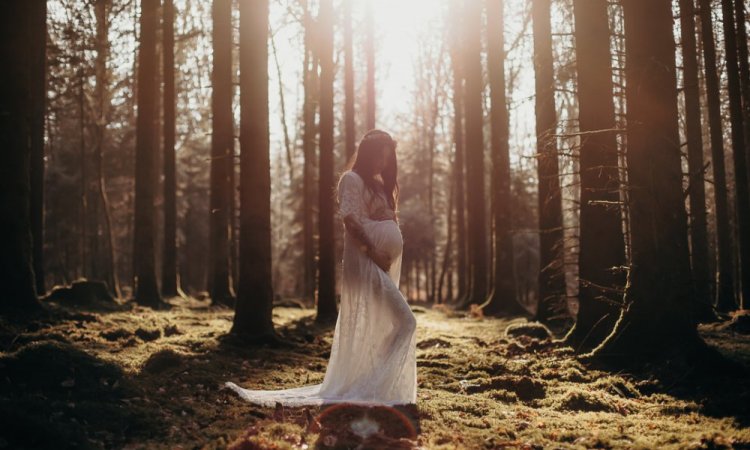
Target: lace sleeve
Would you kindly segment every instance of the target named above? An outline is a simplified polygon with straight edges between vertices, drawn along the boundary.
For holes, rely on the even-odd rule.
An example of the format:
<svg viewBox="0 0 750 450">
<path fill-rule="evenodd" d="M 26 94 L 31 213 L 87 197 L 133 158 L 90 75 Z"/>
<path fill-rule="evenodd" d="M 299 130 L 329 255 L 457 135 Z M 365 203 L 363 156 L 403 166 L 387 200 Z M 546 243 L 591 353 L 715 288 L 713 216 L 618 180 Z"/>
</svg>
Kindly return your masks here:
<svg viewBox="0 0 750 450">
<path fill-rule="evenodd" d="M 343 175 L 339 181 L 337 190 L 338 194 L 338 218 L 341 220 L 349 214 L 353 214 L 360 221 L 366 216 L 363 193 L 363 183 L 356 173 L 348 172 Z"/>
</svg>

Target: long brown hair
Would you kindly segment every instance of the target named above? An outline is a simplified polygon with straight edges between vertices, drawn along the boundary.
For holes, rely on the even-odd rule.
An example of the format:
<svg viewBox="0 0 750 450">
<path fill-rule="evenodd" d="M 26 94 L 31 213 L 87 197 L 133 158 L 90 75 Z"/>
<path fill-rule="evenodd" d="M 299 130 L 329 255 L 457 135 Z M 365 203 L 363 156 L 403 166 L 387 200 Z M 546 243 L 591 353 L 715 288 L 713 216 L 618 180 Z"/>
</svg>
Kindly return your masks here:
<svg viewBox="0 0 750 450">
<path fill-rule="evenodd" d="M 392 138 L 389 133 L 378 129 L 374 129 L 367 132 L 360 142 L 356 152 L 352 156 L 345 170 L 352 170 L 360 176 L 369 190 L 376 195 L 381 188 L 378 178 L 380 178 L 389 205 L 395 212 L 397 208 L 399 195 L 399 187 L 397 179 L 398 169 L 396 154 L 397 141 Z M 374 173 L 376 158 L 381 158 L 383 147 L 387 145 L 387 151 L 392 152 L 392 156 L 380 175 Z"/>
</svg>

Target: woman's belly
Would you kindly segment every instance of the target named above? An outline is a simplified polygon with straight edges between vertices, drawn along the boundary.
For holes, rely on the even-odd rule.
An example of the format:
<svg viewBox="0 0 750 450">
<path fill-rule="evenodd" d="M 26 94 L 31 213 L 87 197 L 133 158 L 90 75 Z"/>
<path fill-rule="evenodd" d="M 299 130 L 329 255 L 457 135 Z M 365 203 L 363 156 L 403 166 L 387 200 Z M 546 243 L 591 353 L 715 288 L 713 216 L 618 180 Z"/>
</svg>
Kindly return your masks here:
<svg viewBox="0 0 750 450">
<path fill-rule="evenodd" d="M 393 260 L 402 253 L 403 247 L 403 238 L 398 224 L 394 220 L 375 221 L 365 220 L 363 224 L 363 228 L 376 248 L 386 252 Z"/>
</svg>

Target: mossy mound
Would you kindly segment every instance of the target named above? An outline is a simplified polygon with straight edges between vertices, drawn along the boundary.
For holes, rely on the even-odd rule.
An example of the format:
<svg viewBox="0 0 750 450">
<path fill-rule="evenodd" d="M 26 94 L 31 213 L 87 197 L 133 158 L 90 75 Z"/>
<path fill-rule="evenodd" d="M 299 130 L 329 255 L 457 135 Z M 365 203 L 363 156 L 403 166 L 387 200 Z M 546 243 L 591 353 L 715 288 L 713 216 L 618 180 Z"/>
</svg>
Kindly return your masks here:
<svg viewBox="0 0 750 450">
<path fill-rule="evenodd" d="M 526 376 L 505 375 L 491 378 L 480 382 L 474 385 L 470 385 L 466 388 L 466 392 L 471 394 L 493 390 L 501 390 L 514 393 L 517 398 L 525 402 L 545 397 L 546 392 L 544 383 Z"/>
<path fill-rule="evenodd" d="M 518 338 L 523 336 L 540 340 L 550 339 L 553 337 L 551 331 L 544 325 L 538 322 L 523 322 L 519 323 L 515 323 L 508 326 L 505 330 L 505 334 L 507 337 Z"/>
<path fill-rule="evenodd" d="M 55 286 L 43 300 L 59 303 L 63 305 L 78 306 L 88 306 L 117 305 L 113 296 L 112 296 L 106 283 L 98 280 L 92 280 L 80 279 L 75 281 L 69 286 Z"/>
<path fill-rule="evenodd" d="M 146 328 L 140 327 L 136 329 L 134 334 L 142 340 L 147 342 L 156 340 L 161 337 L 161 330 L 157 328 Z"/>
<path fill-rule="evenodd" d="M 113 385 L 124 376 L 122 370 L 116 365 L 102 361 L 71 345 L 63 342 L 44 340 L 30 343 L 10 355 L 0 358 L 0 391 L 20 388 L 27 391 L 43 391 L 47 394 L 55 393 L 63 395 L 74 391 L 77 398 L 96 398 L 110 390 L 102 387 Z"/>
<path fill-rule="evenodd" d="M 612 376 L 607 376 L 597 379 L 590 387 L 603 390 L 612 395 L 624 398 L 639 398 L 641 394 L 634 384 L 620 377 Z"/>
<path fill-rule="evenodd" d="M 90 354 L 64 342 L 47 340 L 28 343 L 16 351 L 0 358 L 0 421 L 3 425 L 2 440 L 10 448 L 105 448 L 116 442 L 122 442 L 126 435 L 137 430 L 146 431 L 155 425 L 150 411 L 126 403 L 128 397 L 136 396 L 136 391 L 126 379 L 123 370 L 115 364 L 101 360 Z"/>
<path fill-rule="evenodd" d="M 739 334 L 750 334 L 750 310 L 738 310 L 733 313 L 730 321 L 724 325 L 726 329 Z"/>
<path fill-rule="evenodd" d="M 569 411 L 590 412 L 601 412 L 624 413 L 625 409 L 623 405 L 613 400 L 611 396 L 600 391 L 593 391 L 576 388 L 572 388 L 561 397 L 557 402 L 557 409 Z"/>
<path fill-rule="evenodd" d="M 163 372 L 170 369 L 182 367 L 184 356 L 170 349 L 163 349 L 153 354 L 145 363 L 142 370 L 146 373 L 151 374 L 155 374 Z"/>
</svg>

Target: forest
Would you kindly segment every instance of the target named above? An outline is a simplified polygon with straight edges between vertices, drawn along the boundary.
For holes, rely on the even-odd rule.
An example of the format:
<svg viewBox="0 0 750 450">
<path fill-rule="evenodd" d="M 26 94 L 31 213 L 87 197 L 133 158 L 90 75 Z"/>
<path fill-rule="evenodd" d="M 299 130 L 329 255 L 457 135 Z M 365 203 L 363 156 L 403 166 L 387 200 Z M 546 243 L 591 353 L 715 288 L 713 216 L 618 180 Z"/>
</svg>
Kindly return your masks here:
<svg viewBox="0 0 750 450">
<path fill-rule="evenodd" d="M 0 3 L 0 398 L 0 448 L 125 448 L 278 449 L 335 448 L 472 449 L 613 448 L 750 449 L 750 15 L 743 0 L 5 0 Z M 347 240 L 336 193 L 341 175 L 352 168 L 366 133 L 385 129 L 397 142 L 397 217 L 403 241 L 399 289 L 416 318 L 417 402 L 393 406 L 262 407 L 245 401 L 223 385 L 227 380 L 265 391 L 323 382 L 342 305 L 342 258 Z"/>
</svg>

